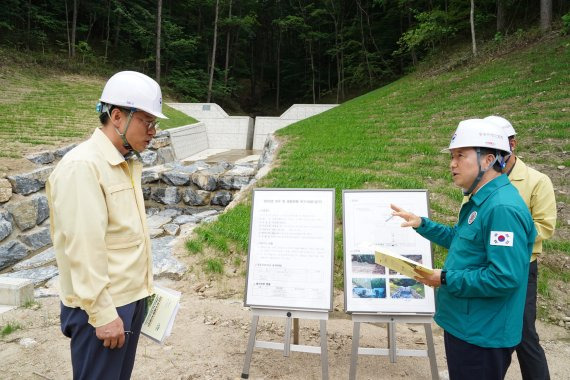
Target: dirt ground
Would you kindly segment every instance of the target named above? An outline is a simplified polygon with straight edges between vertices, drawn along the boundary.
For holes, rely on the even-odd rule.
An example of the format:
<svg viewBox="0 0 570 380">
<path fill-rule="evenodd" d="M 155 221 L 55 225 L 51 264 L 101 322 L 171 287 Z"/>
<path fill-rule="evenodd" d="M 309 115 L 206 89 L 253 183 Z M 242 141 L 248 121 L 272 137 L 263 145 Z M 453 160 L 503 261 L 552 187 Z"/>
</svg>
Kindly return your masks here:
<svg viewBox="0 0 570 380">
<path fill-rule="evenodd" d="M 242 372 L 252 316 L 250 311 L 243 307 L 244 278 L 238 275 L 213 282 L 191 272 L 179 281 L 162 279 L 157 282 L 182 292 L 181 307 L 177 316 L 172 334 L 162 346 L 141 336 L 132 379 L 239 379 Z M 69 340 L 62 335 L 59 329 L 59 302 L 56 297 L 37 299 L 38 304 L 30 308 L 19 308 L 0 315 L 0 327 L 9 322 L 20 324 L 23 328 L 0 339 L 0 361 L 2 369 L 1 379 L 71 379 Z M 251 379 L 321 379 L 320 356 L 316 354 L 293 352 L 285 358 L 282 351 L 255 348 L 249 372 Z M 343 292 L 335 292 L 334 309 L 327 323 L 328 370 L 330 379 L 348 379 L 353 326 L 349 316 L 343 312 Z M 430 379 L 430 369 L 428 359 L 424 357 L 398 357 L 397 363 L 390 363 L 387 356 L 361 356 L 358 361 L 357 379 Z M 570 336 L 567 329 L 538 322 L 538 330 L 549 361 L 552 379 L 570 379 Z M 396 335 L 398 348 L 425 349 L 425 334 L 422 325 L 399 324 Z M 259 322 L 257 340 L 283 342 L 285 319 L 261 317 Z M 386 326 L 382 324 L 361 324 L 361 347 L 387 347 Z M 319 346 L 318 321 L 300 320 L 300 344 Z M 438 370 L 442 379 L 447 379 L 442 330 L 433 324 Z M 515 354 L 506 379 L 521 379 Z M 192 266 L 195 258 L 185 255 L 181 242 L 177 248 L 177 257 Z M 36 342 L 26 347 L 26 338 L 32 339 Z"/>
</svg>

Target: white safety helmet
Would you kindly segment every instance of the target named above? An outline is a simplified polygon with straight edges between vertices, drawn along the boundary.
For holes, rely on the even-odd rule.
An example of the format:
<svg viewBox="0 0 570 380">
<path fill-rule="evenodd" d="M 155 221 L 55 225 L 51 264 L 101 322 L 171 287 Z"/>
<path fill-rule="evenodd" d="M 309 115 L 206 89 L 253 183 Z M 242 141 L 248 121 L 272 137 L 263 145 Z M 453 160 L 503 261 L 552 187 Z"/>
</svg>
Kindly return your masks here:
<svg viewBox="0 0 570 380">
<path fill-rule="evenodd" d="M 491 116 L 485 117 L 484 120 L 490 122 L 499 127 L 503 129 L 504 134 L 508 137 L 516 135 L 516 132 L 511 123 L 506 119 L 502 117 L 493 115 Z"/>
<path fill-rule="evenodd" d="M 156 81 L 144 74 L 132 71 L 123 71 L 115 74 L 108 80 L 101 95 L 100 102 L 105 104 L 143 111 L 159 118 L 168 119 L 162 112 L 162 98 L 160 86 Z"/>
<path fill-rule="evenodd" d="M 449 152 L 451 149 L 467 147 L 480 147 L 503 151 L 507 154 L 511 154 L 508 138 L 504 133 L 502 129 L 493 123 L 483 119 L 468 119 L 460 122 L 454 134 L 451 139 L 449 147 L 441 151 L 444 152 Z"/>
</svg>

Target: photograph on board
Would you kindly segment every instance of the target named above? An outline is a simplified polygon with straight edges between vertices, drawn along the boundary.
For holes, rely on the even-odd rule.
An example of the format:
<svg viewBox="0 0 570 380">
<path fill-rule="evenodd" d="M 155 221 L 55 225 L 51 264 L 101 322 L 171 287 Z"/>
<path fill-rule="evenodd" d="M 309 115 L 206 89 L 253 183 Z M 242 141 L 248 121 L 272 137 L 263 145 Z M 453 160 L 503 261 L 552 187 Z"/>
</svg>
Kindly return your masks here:
<svg viewBox="0 0 570 380">
<path fill-rule="evenodd" d="M 420 283 L 415 280 L 407 278 L 400 278 L 396 279 L 389 279 L 390 293 L 390 298 L 397 299 L 425 299 L 425 290 L 424 285 Z"/>
<path fill-rule="evenodd" d="M 352 271 L 353 275 L 359 276 L 366 275 L 381 275 L 385 274 L 385 267 L 381 265 L 375 263 L 375 256 L 372 254 L 353 254 L 351 258 L 352 264 Z"/>
<path fill-rule="evenodd" d="M 382 278 L 352 278 L 352 298 L 386 298 L 386 279 Z"/>
</svg>

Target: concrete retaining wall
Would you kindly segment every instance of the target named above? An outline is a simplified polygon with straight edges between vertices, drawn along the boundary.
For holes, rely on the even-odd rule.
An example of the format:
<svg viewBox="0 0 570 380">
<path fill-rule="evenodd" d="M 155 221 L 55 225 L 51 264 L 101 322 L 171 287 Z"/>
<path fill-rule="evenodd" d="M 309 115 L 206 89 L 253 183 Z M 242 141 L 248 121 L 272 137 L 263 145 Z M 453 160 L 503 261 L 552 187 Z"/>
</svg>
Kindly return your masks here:
<svg viewBox="0 0 570 380">
<path fill-rule="evenodd" d="M 167 130 L 169 131 L 171 141 L 171 145 L 174 151 L 176 159 L 178 160 L 189 157 L 193 155 L 209 148 L 209 142 L 206 130 L 206 126 L 202 121 L 197 123 L 193 124 Z"/>
<path fill-rule="evenodd" d="M 230 116 L 218 105 L 214 103 L 168 103 L 168 105 L 202 122 L 206 127 L 206 131 L 210 149 L 252 149 L 254 123 L 252 118 L 248 116 Z"/>
</svg>

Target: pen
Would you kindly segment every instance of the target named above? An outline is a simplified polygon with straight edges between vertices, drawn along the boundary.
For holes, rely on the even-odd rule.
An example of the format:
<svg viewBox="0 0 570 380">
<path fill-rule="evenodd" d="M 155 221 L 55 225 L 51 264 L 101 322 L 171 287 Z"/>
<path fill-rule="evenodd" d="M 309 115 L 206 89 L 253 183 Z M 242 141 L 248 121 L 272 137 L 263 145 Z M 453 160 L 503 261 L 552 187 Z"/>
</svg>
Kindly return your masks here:
<svg viewBox="0 0 570 380">
<path fill-rule="evenodd" d="M 384 221 L 387 222 L 393 218 L 395 216 L 393 215 L 390 216 Z"/>
</svg>

